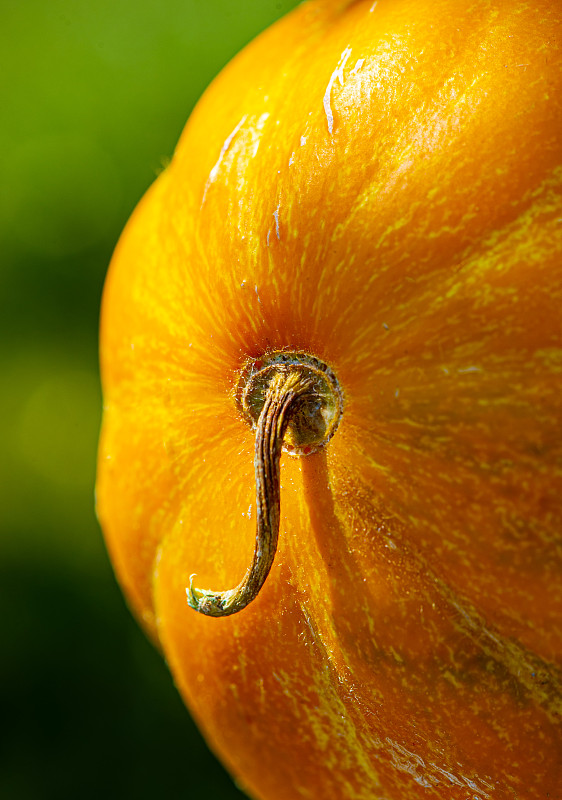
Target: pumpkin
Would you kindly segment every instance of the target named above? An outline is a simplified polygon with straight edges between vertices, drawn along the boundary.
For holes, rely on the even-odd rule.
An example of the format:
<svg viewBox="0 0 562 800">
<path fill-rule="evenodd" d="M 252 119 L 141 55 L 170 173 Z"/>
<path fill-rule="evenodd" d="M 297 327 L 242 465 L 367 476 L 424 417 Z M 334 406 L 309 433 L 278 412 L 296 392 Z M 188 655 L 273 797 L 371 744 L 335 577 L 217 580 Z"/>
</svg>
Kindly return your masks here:
<svg viewBox="0 0 562 800">
<path fill-rule="evenodd" d="M 98 512 L 118 578 L 136 615 L 165 655 L 179 690 L 215 751 L 250 795 L 263 800 L 416 800 L 533 800 L 562 797 L 562 6 L 551 0 L 355 0 L 310 0 L 248 45 L 211 85 L 190 118 L 171 163 L 140 202 L 115 251 L 103 297 L 100 361 L 105 402 L 97 484 Z"/>
</svg>

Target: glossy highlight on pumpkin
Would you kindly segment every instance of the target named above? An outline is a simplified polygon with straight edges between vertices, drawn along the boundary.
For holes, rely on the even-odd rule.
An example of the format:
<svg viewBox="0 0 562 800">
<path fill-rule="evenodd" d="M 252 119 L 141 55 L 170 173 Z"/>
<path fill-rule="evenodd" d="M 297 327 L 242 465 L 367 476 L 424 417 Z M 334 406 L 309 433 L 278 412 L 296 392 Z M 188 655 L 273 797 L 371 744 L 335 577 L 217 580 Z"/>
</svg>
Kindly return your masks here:
<svg viewBox="0 0 562 800">
<path fill-rule="evenodd" d="M 172 162 L 140 203 L 115 250 L 102 302 L 101 355 L 105 408 L 98 471 L 98 511 L 119 580 L 137 616 L 165 654 L 177 685 L 211 745 L 252 797 L 270 800 L 316 797 L 328 800 L 533 800 L 562 797 L 562 314 L 562 7 L 550 1 L 311 0 L 267 31 L 234 59 L 206 92 L 184 130 Z M 235 586 L 252 560 L 255 527 L 253 432 L 236 401 L 236 388 L 247 363 L 286 350 L 308 353 L 334 369 L 346 400 L 340 425 L 324 449 L 304 458 L 282 457 L 279 549 L 263 590 L 243 612 L 223 619 L 207 619 L 187 607 L 184 590 L 195 571 L 199 586 Z"/>
</svg>

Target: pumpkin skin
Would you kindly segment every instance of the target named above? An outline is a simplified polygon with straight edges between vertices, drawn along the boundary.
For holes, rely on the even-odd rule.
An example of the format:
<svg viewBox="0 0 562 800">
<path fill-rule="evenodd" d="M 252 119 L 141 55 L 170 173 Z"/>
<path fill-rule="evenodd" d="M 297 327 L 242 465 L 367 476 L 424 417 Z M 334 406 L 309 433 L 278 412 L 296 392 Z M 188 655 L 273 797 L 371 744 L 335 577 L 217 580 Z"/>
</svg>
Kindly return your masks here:
<svg viewBox="0 0 562 800">
<path fill-rule="evenodd" d="M 249 794 L 261 799 L 522 800 L 562 797 L 562 6 L 549 0 L 321 2 L 306 2 L 247 47 L 210 86 L 187 125 L 171 163 L 140 203 L 115 250 L 102 302 L 101 351 L 104 409 L 97 485 L 98 513 L 117 574 L 134 611 L 165 655 L 180 691 L 211 745 Z M 255 529 L 253 434 L 233 401 L 233 389 L 246 360 L 285 347 L 313 354 L 334 368 L 346 399 L 341 425 L 324 451 L 304 458 L 282 457 L 281 539 L 273 568 L 258 598 L 238 615 L 209 619 L 187 607 L 185 591 L 193 572 L 198 586 L 224 590 L 238 583 L 252 557 Z"/>
</svg>

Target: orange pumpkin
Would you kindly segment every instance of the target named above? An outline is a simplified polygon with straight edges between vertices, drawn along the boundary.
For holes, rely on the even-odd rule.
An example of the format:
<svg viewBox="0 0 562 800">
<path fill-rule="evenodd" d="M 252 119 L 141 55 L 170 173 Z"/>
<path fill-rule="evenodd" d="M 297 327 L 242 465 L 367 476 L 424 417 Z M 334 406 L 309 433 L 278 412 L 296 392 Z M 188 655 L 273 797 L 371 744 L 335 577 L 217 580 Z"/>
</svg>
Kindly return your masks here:
<svg viewBox="0 0 562 800">
<path fill-rule="evenodd" d="M 562 5 L 552 0 L 355 0 L 313 0 L 302 5 L 243 51 L 215 81 L 192 114 L 173 159 L 137 208 L 115 252 L 103 299 L 101 354 L 105 409 L 99 459 L 98 512 L 119 579 L 134 610 L 166 656 L 178 687 L 213 748 L 251 795 L 268 800 L 415 800 L 535 800 L 562 796 Z M 296 366 L 300 396 L 280 411 L 294 367 L 285 361 L 302 362 L 331 380 L 316 408 L 344 409 L 329 442 L 282 456 L 279 550 L 243 609 L 218 619 L 194 611 L 185 600 L 224 612 L 222 597 L 201 590 L 231 590 L 252 562 L 256 532 L 254 437 L 264 445 L 257 454 L 259 523 L 275 537 L 276 473 L 280 442 L 300 414 L 306 430 L 321 389 Z"/>
</svg>

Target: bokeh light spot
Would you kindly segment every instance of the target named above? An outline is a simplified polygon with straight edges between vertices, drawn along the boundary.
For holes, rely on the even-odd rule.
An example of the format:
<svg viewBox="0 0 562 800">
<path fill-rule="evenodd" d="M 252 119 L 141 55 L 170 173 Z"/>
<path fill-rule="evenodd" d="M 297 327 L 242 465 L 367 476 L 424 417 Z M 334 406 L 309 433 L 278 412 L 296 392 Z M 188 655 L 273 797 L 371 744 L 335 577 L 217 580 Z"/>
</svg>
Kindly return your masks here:
<svg viewBox="0 0 562 800">
<path fill-rule="evenodd" d="M 19 455 L 44 478 L 59 486 L 81 488 L 88 484 L 93 485 L 95 442 L 98 433 L 100 398 L 99 384 L 94 373 L 83 370 L 69 372 L 56 375 L 42 382 L 29 397 L 21 412 L 17 433 Z"/>
</svg>

